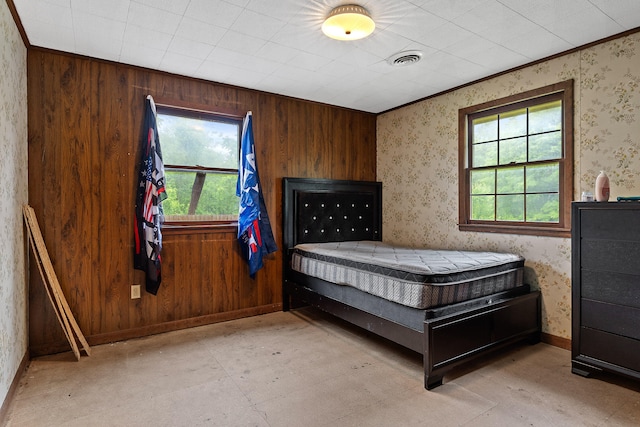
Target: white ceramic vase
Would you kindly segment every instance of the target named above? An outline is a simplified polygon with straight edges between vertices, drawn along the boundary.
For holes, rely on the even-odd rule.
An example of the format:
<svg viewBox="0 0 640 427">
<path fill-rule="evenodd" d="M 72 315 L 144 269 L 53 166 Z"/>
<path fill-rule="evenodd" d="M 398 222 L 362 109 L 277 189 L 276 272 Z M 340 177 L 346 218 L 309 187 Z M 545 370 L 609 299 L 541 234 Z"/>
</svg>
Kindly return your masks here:
<svg viewBox="0 0 640 427">
<path fill-rule="evenodd" d="M 610 188 L 609 179 L 607 175 L 601 170 L 599 174 L 596 179 L 595 190 L 595 197 L 596 201 L 601 202 L 605 202 L 609 200 L 610 192 Z"/>
</svg>

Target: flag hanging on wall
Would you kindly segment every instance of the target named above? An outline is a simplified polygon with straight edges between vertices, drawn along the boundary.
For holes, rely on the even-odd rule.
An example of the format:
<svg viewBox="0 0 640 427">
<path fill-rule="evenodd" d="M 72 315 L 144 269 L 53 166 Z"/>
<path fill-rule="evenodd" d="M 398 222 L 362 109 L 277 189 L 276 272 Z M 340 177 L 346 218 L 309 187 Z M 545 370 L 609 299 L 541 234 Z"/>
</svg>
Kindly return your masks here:
<svg viewBox="0 0 640 427">
<path fill-rule="evenodd" d="M 263 264 L 262 257 L 277 250 L 264 200 L 257 168 L 254 139 L 252 128 L 252 113 L 248 112 L 244 120 L 241 141 L 240 160 L 236 192 L 239 197 L 238 238 L 243 255 L 249 266 L 249 272 L 252 279 Z"/>
<path fill-rule="evenodd" d="M 134 268 L 146 272 L 146 291 L 156 296 L 161 281 L 161 261 L 162 239 L 161 228 L 163 221 L 162 201 L 166 199 L 164 167 L 157 129 L 155 104 L 150 94 L 146 99 L 146 106 L 144 124 L 144 136 L 141 142 L 143 146 L 139 168 L 138 183 L 135 210 L 135 241 Z"/>
</svg>

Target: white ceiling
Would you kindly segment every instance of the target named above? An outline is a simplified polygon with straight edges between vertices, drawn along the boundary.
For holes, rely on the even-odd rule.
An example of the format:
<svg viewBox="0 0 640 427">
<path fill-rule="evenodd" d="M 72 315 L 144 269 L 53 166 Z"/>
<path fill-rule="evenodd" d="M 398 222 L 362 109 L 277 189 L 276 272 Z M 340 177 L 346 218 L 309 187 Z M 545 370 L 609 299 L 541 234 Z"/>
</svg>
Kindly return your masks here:
<svg viewBox="0 0 640 427">
<path fill-rule="evenodd" d="M 369 112 L 378 113 L 445 90 L 640 26 L 640 0 L 255 0 L 13 0 L 29 40 L 32 45 L 175 73 Z M 366 39 L 348 42 L 329 39 L 320 30 L 323 19 L 334 6 L 356 2 L 368 9 L 376 24 L 376 31 Z M 386 62 L 387 57 L 405 50 L 420 50 L 423 56 L 421 61 L 409 66 L 393 67 Z"/>
</svg>

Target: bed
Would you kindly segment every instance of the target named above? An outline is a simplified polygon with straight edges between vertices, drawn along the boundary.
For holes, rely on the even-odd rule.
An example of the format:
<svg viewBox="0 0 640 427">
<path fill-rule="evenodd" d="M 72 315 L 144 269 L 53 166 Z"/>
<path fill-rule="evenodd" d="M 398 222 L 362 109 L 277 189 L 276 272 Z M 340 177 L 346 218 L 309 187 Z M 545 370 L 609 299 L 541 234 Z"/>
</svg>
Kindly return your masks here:
<svg viewBox="0 0 640 427">
<path fill-rule="evenodd" d="M 283 310 L 311 305 L 419 353 L 423 355 L 425 389 L 429 390 L 442 384 L 444 374 L 454 367 L 496 349 L 521 340 L 536 343 L 541 338 L 540 291 L 532 291 L 523 281 L 524 259 L 516 255 L 487 252 L 427 250 L 387 245 L 382 240 L 382 185 L 378 182 L 296 178 L 283 178 Z"/>
</svg>

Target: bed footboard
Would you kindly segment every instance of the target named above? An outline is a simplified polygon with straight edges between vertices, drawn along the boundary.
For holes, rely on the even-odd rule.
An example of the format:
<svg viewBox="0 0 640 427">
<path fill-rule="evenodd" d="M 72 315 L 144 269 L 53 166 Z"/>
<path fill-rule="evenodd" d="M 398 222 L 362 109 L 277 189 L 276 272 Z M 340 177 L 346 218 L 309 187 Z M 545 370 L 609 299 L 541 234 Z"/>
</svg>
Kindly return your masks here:
<svg viewBox="0 0 640 427">
<path fill-rule="evenodd" d="M 347 289 L 352 293 L 359 294 L 366 303 L 359 307 L 315 290 L 319 283 L 340 288 L 345 288 L 291 271 L 284 285 L 285 302 L 295 301 L 292 307 L 310 305 L 417 352 L 423 356 L 424 388 L 430 390 L 442 384 L 444 375 L 457 365 L 468 362 L 489 352 L 518 341 L 525 340 L 532 344 L 539 342 L 541 328 L 540 291 L 529 292 L 527 286 L 474 300 L 430 310 L 404 309 L 411 313 L 405 320 L 413 318 L 418 326 L 414 328 L 403 325 L 382 316 L 373 309 L 380 298 L 352 288 Z M 424 329 L 418 328 L 421 323 Z"/>
<path fill-rule="evenodd" d="M 462 312 L 426 320 L 424 326 L 424 387 L 429 390 L 441 384 L 444 374 L 455 366 L 498 348 L 520 340 L 527 340 L 531 343 L 537 343 L 540 339 L 541 324 L 540 303 L 540 291 L 535 291 L 530 293 Z"/>
</svg>

